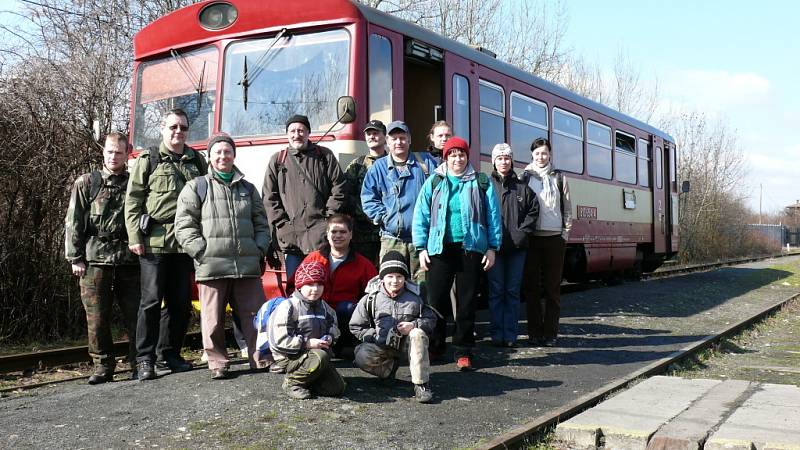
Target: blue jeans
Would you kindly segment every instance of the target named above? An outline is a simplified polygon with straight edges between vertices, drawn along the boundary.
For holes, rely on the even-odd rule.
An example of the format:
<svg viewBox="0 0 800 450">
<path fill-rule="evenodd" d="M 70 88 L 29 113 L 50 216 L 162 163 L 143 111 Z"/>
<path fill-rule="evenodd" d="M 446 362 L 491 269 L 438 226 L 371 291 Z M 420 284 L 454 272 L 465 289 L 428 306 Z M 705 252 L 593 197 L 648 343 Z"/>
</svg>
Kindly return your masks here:
<svg viewBox="0 0 800 450">
<path fill-rule="evenodd" d="M 489 305 L 491 316 L 490 331 L 492 342 L 515 342 L 517 337 L 517 331 L 520 303 L 520 288 L 526 256 L 526 249 L 510 249 L 497 254 L 494 266 L 488 271 L 489 287 Z"/>
</svg>

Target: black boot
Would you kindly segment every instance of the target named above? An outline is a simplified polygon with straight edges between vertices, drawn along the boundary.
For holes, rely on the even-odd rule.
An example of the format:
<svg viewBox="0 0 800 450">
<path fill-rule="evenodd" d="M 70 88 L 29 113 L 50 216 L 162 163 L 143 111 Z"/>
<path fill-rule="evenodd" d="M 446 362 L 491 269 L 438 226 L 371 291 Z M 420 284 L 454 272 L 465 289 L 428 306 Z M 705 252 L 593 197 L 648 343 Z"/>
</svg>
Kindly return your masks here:
<svg viewBox="0 0 800 450">
<path fill-rule="evenodd" d="M 147 360 L 139 362 L 137 367 L 138 375 L 138 380 L 141 381 L 148 380 L 152 380 L 156 378 L 154 367 L 152 362 Z"/>
<path fill-rule="evenodd" d="M 108 382 L 113 381 L 114 368 L 112 367 L 101 365 L 97 365 L 93 374 L 88 378 L 88 384 L 93 385 L 100 384 Z"/>
</svg>

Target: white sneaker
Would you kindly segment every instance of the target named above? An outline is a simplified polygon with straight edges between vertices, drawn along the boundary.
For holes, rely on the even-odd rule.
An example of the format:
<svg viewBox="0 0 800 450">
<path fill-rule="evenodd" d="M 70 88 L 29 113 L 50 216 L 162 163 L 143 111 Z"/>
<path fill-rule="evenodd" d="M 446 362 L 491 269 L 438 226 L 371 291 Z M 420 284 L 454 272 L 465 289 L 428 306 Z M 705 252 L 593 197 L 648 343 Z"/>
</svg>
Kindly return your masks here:
<svg viewBox="0 0 800 450">
<path fill-rule="evenodd" d="M 206 363 L 208 362 L 208 357 L 206 352 L 204 351 L 201 356 L 200 361 Z"/>
</svg>

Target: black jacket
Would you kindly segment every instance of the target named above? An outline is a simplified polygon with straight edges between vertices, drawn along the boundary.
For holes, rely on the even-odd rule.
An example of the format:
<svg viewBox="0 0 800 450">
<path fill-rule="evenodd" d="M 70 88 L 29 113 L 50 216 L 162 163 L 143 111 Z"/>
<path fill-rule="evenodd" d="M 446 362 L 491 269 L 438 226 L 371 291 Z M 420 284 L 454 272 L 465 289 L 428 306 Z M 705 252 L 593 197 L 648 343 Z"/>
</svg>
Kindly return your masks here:
<svg viewBox="0 0 800 450">
<path fill-rule="evenodd" d="M 500 198 L 503 235 L 502 239 L 501 252 L 505 249 L 516 248 L 526 248 L 528 244 L 528 235 L 535 231 L 539 213 L 539 204 L 533 191 L 528 185 L 519 179 L 513 171 L 504 178 L 495 170 L 490 174 L 493 185 Z"/>
</svg>

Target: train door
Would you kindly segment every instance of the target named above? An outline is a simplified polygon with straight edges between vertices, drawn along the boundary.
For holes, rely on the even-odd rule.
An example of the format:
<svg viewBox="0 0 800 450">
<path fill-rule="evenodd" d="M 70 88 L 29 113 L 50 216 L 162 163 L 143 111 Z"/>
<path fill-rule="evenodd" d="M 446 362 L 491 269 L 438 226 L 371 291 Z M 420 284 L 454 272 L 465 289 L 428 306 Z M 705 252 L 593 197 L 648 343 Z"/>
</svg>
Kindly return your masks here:
<svg viewBox="0 0 800 450">
<path fill-rule="evenodd" d="M 670 256 L 678 251 L 678 214 L 677 173 L 677 153 L 675 144 L 670 142 L 664 141 L 663 149 L 665 165 L 664 169 L 665 189 L 665 194 L 668 204 L 666 211 L 666 253 Z"/>
<path fill-rule="evenodd" d="M 367 63 L 367 77 L 368 91 L 367 108 L 369 120 L 380 120 L 387 124 L 393 120 L 403 118 L 404 107 L 403 86 L 403 36 L 398 33 L 370 24 Z"/>
<path fill-rule="evenodd" d="M 427 135 L 431 126 L 435 121 L 444 119 L 444 81 L 443 72 L 444 54 L 442 50 L 420 41 L 414 39 L 406 38 L 404 44 L 403 68 L 404 80 L 403 85 L 404 109 L 402 117 L 412 132 L 412 150 L 419 151 L 424 149 L 428 146 Z"/>
<path fill-rule="evenodd" d="M 662 139 L 656 136 L 651 136 L 653 155 L 652 161 L 653 167 L 653 233 L 654 253 L 657 255 L 662 255 L 667 252 L 668 219 L 669 204 L 668 200 L 669 194 L 668 184 L 665 175 L 664 152 L 664 143 Z"/>
<path fill-rule="evenodd" d="M 478 138 L 478 127 L 479 119 L 476 114 L 471 114 L 471 99 L 477 99 L 478 91 L 478 77 L 475 70 L 475 63 L 448 52 L 445 56 L 445 68 L 444 72 L 445 84 L 445 103 L 447 111 L 447 119 L 453 127 L 453 135 L 464 138 L 470 145 L 472 153 L 469 158 L 473 161 L 479 161 L 480 149 Z"/>
</svg>

